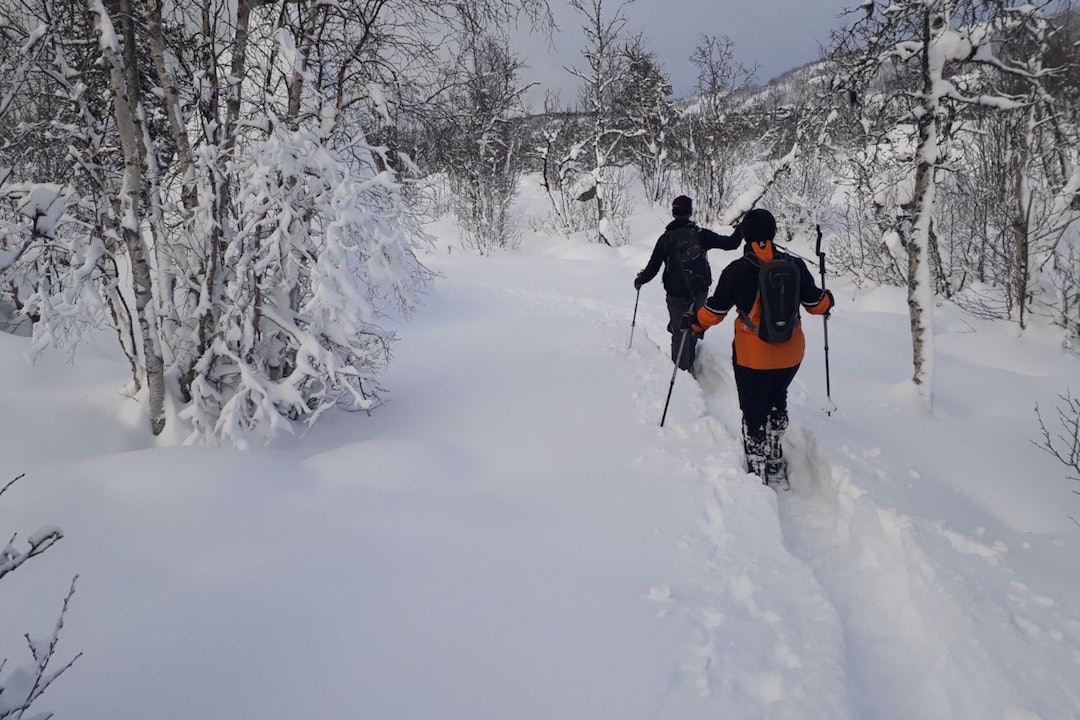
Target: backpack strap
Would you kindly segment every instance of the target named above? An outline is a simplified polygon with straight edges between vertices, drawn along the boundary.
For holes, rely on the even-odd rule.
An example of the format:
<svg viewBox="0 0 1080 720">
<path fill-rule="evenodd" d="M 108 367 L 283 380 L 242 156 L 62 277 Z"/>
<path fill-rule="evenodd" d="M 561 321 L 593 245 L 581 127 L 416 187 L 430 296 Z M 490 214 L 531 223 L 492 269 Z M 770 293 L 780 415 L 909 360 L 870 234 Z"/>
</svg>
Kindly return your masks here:
<svg viewBox="0 0 1080 720">
<path fill-rule="evenodd" d="M 737 312 L 738 318 L 744 322 L 751 331 L 757 336 L 759 332 L 759 326 L 754 323 L 753 322 L 746 313 L 744 313 L 741 309 L 737 308 Z"/>
<path fill-rule="evenodd" d="M 750 319 L 749 315 L 736 305 L 737 315 L 756 336 L 759 332 L 759 326 Z M 759 275 L 763 264 L 760 258 L 749 249 L 743 257 L 756 267 Z M 755 290 L 755 302 L 758 302 L 759 291 Z M 757 283 L 755 280 L 755 286 L 757 289 Z"/>
</svg>

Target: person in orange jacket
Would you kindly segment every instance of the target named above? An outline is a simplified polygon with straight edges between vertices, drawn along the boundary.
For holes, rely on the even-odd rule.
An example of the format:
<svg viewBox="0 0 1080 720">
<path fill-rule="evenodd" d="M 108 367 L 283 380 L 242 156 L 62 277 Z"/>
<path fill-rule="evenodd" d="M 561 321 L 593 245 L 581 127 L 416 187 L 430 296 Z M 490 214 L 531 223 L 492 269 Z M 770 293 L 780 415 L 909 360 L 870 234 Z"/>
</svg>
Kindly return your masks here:
<svg viewBox="0 0 1080 720">
<path fill-rule="evenodd" d="M 760 321 L 760 302 L 758 296 L 758 274 L 762 264 L 782 255 L 796 265 L 800 278 L 799 299 L 803 308 L 812 314 L 827 315 L 835 304 L 831 291 L 818 287 L 804 260 L 775 249 L 776 221 L 772 214 L 763 209 L 753 209 L 744 216 L 739 226 L 745 246 L 743 256 L 729 264 L 722 272 L 713 293 L 691 321 L 691 331 L 701 336 L 709 328 L 720 323 L 734 307 L 742 317 L 734 319 L 733 366 L 742 418 L 743 443 L 748 471 L 757 475 L 766 483 L 774 479 L 786 479 L 786 465 L 782 455 L 781 441 L 788 424 L 787 399 L 789 385 L 796 375 L 805 353 L 805 339 L 800 321 L 789 340 L 777 343 L 765 342 L 745 320 L 757 325 Z"/>
</svg>

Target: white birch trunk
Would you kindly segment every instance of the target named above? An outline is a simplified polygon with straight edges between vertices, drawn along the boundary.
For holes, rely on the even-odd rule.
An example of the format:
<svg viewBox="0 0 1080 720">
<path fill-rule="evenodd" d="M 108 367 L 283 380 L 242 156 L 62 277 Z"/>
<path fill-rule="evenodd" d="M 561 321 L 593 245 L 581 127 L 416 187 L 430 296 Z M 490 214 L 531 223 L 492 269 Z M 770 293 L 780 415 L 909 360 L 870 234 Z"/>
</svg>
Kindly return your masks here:
<svg viewBox="0 0 1080 720">
<path fill-rule="evenodd" d="M 143 362 L 148 394 L 151 430 L 157 436 L 165 427 L 164 402 L 165 392 L 164 368 L 157 329 L 150 265 L 141 232 L 142 224 L 140 198 L 144 184 L 143 174 L 144 152 L 138 120 L 138 99 L 132 97 L 128 89 L 135 87 L 134 68 L 126 67 L 118 51 L 119 45 L 114 28 L 101 0 L 88 0 L 89 11 L 95 15 L 102 55 L 108 65 L 115 117 L 124 155 L 124 180 L 119 196 L 121 233 L 131 267 L 133 293 L 142 342 Z M 125 35 L 127 43 L 134 43 L 130 0 L 121 0 L 119 11 L 125 25 Z"/>
<path fill-rule="evenodd" d="M 934 37 L 931 32 L 931 20 L 938 7 L 928 7 L 923 16 L 923 52 L 922 56 L 923 94 L 918 123 L 919 135 L 914 195 L 914 220 L 908 246 L 907 292 L 913 353 L 913 382 L 928 410 L 932 408 L 933 356 L 933 289 L 931 283 L 929 258 L 931 225 L 935 198 L 935 169 L 940 151 L 939 146 L 938 123 L 939 100 L 935 93 L 941 79 L 941 65 L 932 61 Z"/>
</svg>

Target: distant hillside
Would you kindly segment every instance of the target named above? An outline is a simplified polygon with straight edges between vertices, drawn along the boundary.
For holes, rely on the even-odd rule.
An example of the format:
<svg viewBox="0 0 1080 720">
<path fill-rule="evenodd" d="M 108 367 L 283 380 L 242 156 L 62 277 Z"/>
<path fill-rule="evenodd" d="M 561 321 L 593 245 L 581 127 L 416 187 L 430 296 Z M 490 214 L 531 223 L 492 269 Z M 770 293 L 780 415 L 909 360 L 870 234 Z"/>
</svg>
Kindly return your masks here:
<svg viewBox="0 0 1080 720">
<path fill-rule="evenodd" d="M 827 83 L 834 64 L 826 60 L 818 60 L 810 62 L 781 74 L 764 84 L 749 88 L 737 94 L 735 99 L 742 102 L 747 110 L 772 111 L 779 107 L 794 105 L 811 90 L 816 91 Z"/>
</svg>

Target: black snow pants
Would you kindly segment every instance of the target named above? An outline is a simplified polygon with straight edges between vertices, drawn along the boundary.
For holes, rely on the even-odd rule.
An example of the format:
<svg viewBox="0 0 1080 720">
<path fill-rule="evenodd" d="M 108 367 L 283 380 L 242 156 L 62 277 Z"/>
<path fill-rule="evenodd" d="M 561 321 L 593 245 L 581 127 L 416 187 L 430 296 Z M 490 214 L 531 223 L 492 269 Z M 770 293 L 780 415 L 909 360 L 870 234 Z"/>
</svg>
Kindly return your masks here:
<svg viewBox="0 0 1080 720">
<path fill-rule="evenodd" d="M 669 315 L 668 329 L 672 336 L 671 357 L 681 370 L 691 370 L 696 354 L 697 336 L 691 332 L 687 332 L 682 357 L 678 358 L 679 348 L 683 340 L 683 332 L 681 326 L 683 316 L 689 313 L 693 314 L 706 302 L 707 289 L 694 297 L 675 296 L 670 294 L 666 295 L 666 302 Z"/>
<path fill-rule="evenodd" d="M 743 421 L 743 437 L 745 453 L 749 462 L 759 460 L 771 463 L 779 462 L 782 456 L 781 441 L 788 424 L 787 399 L 788 388 L 799 370 L 799 365 L 790 368 L 765 370 L 748 368 L 735 363 L 734 373 Z"/>
</svg>

